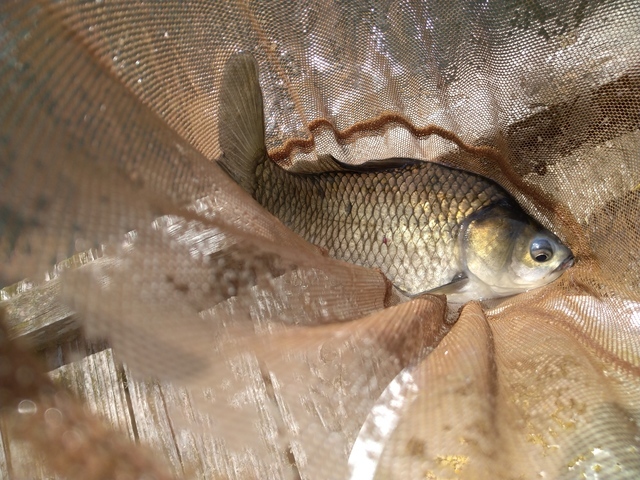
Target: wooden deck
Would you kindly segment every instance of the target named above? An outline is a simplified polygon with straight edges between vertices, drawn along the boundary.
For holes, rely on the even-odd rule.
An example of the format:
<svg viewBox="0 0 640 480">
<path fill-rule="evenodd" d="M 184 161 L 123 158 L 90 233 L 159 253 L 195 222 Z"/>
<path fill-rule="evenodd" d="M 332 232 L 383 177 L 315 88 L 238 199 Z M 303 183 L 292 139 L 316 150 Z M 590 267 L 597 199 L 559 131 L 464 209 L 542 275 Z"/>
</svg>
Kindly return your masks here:
<svg viewBox="0 0 640 480">
<path fill-rule="evenodd" d="M 247 471 L 243 475 L 243 460 L 229 453 L 220 441 L 194 431 L 184 419 L 198 419 L 199 414 L 191 407 L 192 393 L 172 385 L 137 381 L 128 369 L 114 358 L 113 352 L 105 342 L 91 342 L 84 338 L 71 310 L 59 304 L 56 299 L 60 287 L 58 280 L 52 280 L 43 286 L 12 295 L 1 304 L 6 310 L 11 336 L 26 338 L 48 365 L 50 377 L 82 399 L 91 411 L 106 420 L 109 425 L 123 433 L 132 441 L 147 445 L 154 449 L 163 463 L 169 463 L 174 474 L 190 478 L 250 478 L 257 472 L 260 478 L 268 478 L 274 467 L 281 472 L 286 472 L 285 478 L 298 476 L 286 452 L 270 458 L 272 465 L 255 465 L 253 475 Z M 0 419 L 0 479 L 51 479 L 58 478 L 44 467 L 42 459 L 35 458 L 33 450 L 22 441 L 12 438 L 6 425 Z"/>
</svg>

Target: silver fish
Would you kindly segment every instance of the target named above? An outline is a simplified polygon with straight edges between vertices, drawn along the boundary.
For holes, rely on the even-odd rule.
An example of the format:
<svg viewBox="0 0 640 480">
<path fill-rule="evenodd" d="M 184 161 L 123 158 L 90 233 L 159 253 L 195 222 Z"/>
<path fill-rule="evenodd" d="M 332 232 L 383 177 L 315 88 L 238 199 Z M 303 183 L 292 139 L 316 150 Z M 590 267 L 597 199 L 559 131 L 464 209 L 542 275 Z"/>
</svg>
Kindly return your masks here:
<svg viewBox="0 0 640 480">
<path fill-rule="evenodd" d="M 408 159 L 394 159 L 373 162 L 355 167 L 343 164 L 331 158 L 324 158 L 325 173 L 308 174 L 290 173 L 268 158 L 264 138 L 263 106 L 256 61 L 249 54 L 240 54 L 231 58 L 225 68 L 220 94 L 219 139 L 223 152 L 219 162 L 229 175 L 270 212 L 303 238 L 327 250 L 332 257 L 368 267 L 379 268 L 398 289 L 410 297 L 425 293 L 445 293 L 452 302 L 503 297 L 545 285 L 559 277 L 564 270 L 573 264 L 573 254 L 558 238 L 527 215 L 507 192 L 495 183 L 479 175 L 434 163 Z"/>
</svg>

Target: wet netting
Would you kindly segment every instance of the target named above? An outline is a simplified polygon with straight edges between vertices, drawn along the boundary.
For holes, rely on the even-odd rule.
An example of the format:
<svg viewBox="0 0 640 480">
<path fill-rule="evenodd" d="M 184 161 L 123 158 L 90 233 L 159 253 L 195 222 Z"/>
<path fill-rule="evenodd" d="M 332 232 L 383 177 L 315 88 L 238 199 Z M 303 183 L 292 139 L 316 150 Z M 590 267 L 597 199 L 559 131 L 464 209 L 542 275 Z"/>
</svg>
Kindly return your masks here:
<svg viewBox="0 0 640 480">
<path fill-rule="evenodd" d="M 0 5 L 0 240 L 2 299 L 0 341 L 0 478 L 159 479 L 173 478 L 230 479 L 640 478 L 640 6 L 638 2 L 578 0 L 209 2 L 205 1 L 5 0 Z M 506 299 L 470 303 L 456 310 L 441 295 L 401 300 L 379 271 L 337 261 L 291 232 L 232 181 L 218 165 L 220 85 L 226 60 L 241 51 L 257 59 L 265 110 L 266 145 L 272 159 L 288 169 L 313 170 L 328 153 L 347 165 L 396 156 L 430 160 L 478 173 L 497 181 L 534 217 L 571 247 L 577 263 L 551 285 Z"/>
</svg>

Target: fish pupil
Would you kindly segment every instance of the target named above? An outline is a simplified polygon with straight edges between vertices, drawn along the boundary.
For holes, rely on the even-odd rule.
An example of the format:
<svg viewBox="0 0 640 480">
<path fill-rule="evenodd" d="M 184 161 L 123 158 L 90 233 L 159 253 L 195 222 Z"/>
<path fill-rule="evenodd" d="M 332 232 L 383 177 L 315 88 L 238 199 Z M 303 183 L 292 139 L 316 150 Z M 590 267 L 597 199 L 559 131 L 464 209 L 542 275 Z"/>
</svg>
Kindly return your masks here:
<svg viewBox="0 0 640 480">
<path fill-rule="evenodd" d="M 532 242 L 530 249 L 530 255 L 536 262 L 541 263 L 545 262 L 550 259 L 553 255 L 553 251 L 551 245 L 548 241 L 543 239 Z"/>
</svg>

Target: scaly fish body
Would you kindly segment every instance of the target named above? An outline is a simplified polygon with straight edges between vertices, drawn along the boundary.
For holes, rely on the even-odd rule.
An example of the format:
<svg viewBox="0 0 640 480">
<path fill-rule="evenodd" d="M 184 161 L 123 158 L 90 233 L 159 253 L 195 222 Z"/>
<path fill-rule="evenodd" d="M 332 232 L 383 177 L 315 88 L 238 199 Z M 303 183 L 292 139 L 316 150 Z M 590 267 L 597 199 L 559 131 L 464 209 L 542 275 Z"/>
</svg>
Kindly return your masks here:
<svg viewBox="0 0 640 480">
<path fill-rule="evenodd" d="M 415 294 L 438 287 L 448 282 L 462 269 L 457 252 L 456 240 L 465 219 L 485 207 L 508 199 L 506 193 L 495 184 L 479 176 L 433 163 L 420 162 L 401 167 L 369 172 L 355 172 L 343 171 L 318 174 L 291 174 L 268 160 L 257 166 L 257 187 L 254 196 L 263 206 L 306 240 L 327 250 L 330 256 L 364 266 L 379 268 L 393 284 L 406 293 Z"/>
<path fill-rule="evenodd" d="M 290 173 L 269 160 L 264 143 L 264 125 L 261 94 L 255 61 L 249 55 L 237 55 L 230 60 L 225 70 L 220 97 L 219 137 L 224 154 L 219 163 L 253 197 L 286 225 L 307 240 L 325 249 L 332 257 L 369 267 L 379 268 L 395 286 L 408 295 L 430 292 L 445 293 L 455 302 L 510 295 L 546 284 L 558 277 L 574 261 L 571 251 L 554 235 L 525 214 L 504 189 L 484 177 L 438 164 L 407 159 L 393 159 L 357 167 L 346 166 L 332 159 L 323 161 L 330 171 L 314 174 Z"/>
</svg>

